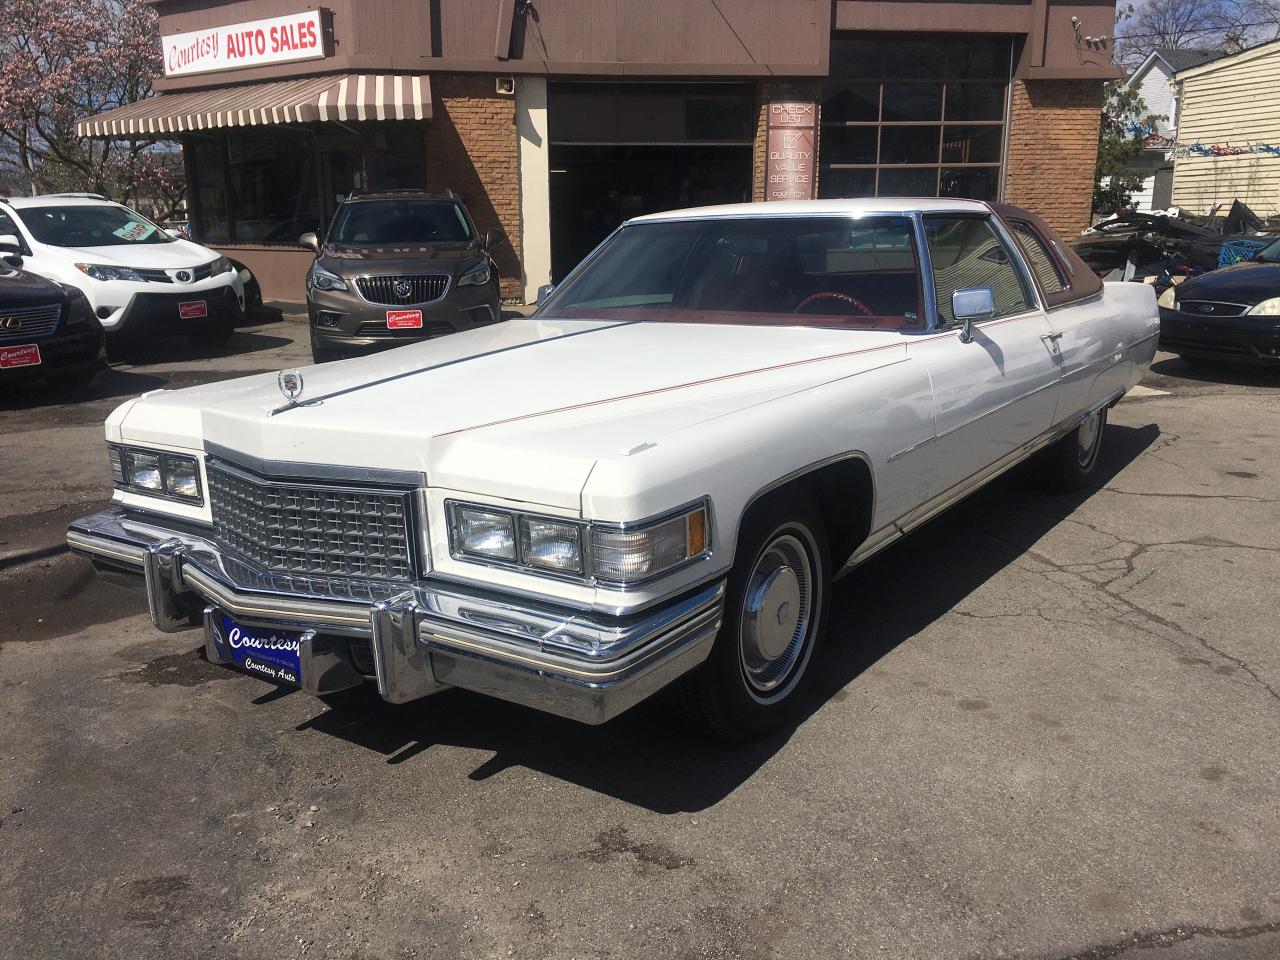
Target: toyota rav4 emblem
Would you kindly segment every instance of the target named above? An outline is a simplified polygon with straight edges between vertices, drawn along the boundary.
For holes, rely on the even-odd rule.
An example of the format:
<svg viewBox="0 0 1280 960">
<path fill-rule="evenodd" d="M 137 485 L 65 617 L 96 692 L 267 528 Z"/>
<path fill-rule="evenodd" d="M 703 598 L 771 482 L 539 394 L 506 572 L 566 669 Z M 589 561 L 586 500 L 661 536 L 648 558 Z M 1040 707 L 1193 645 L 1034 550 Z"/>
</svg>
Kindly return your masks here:
<svg viewBox="0 0 1280 960">
<path fill-rule="evenodd" d="M 184 283 L 186 282 L 190 282 L 192 278 L 192 274 L 186 270 L 181 270 L 176 273 L 177 280 Z"/>
<path fill-rule="evenodd" d="M 1213 313 L 1214 309 L 1211 304 L 1201 304 L 1199 307 L 1199 311 L 1204 314 L 1209 314 Z"/>
<path fill-rule="evenodd" d="M 393 292 L 400 300 L 406 300 L 411 296 L 412 290 L 411 284 L 405 280 L 397 280 L 393 286 Z"/>
</svg>

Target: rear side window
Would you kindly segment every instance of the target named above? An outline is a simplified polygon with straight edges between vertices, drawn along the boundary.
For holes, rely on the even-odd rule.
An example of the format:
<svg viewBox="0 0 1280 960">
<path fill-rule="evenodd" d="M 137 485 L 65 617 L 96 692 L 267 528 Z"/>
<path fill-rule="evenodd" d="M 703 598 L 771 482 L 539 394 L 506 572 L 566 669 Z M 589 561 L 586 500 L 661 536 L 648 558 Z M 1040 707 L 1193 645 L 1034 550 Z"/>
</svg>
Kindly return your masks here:
<svg viewBox="0 0 1280 960">
<path fill-rule="evenodd" d="M 952 294 L 960 288 L 991 287 L 998 317 L 1011 316 L 1032 309 L 1032 301 L 1019 276 L 1012 258 L 987 218 L 931 216 L 924 219 L 925 232 L 934 276 L 938 315 L 943 326 L 955 324 L 952 308 Z"/>
<path fill-rule="evenodd" d="M 1007 223 L 1046 294 L 1053 294 L 1061 292 L 1067 288 L 1067 283 L 1058 264 L 1045 241 L 1030 225 L 1023 221 L 1011 220 Z"/>
</svg>

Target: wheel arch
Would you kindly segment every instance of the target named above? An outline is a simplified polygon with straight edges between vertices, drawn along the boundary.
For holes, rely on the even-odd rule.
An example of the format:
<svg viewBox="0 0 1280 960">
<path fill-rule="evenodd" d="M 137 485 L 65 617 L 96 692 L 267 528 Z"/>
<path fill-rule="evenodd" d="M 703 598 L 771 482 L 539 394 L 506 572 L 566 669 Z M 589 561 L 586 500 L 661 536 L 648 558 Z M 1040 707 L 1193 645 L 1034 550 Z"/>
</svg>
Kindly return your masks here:
<svg viewBox="0 0 1280 960">
<path fill-rule="evenodd" d="M 752 513 L 770 501 L 791 491 L 803 492 L 814 502 L 825 525 L 833 571 L 838 571 L 870 534 L 876 501 L 876 484 L 869 457 L 863 451 L 849 451 L 811 464 L 765 485 L 748 499 L 739 517 L 734 544 L 740 539 L 743 524 Z"/>
</svg>

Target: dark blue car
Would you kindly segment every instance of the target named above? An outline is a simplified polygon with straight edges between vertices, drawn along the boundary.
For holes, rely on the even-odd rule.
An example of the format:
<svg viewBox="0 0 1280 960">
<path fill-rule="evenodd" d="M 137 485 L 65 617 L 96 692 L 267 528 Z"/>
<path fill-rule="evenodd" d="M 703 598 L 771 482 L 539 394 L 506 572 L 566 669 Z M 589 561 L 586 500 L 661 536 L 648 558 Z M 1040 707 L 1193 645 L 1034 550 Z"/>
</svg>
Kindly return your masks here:
<svg viewBox="0 0 1280 960">
<path fill-rule="evenodd" d="M 1280 243 L 1280 239 L 1262 250 L 1251 260 L 1209 272 L 1167 289 L 1159 299 L 1161 329 L 1160 346 L 1191 363 L 1216 360 L 1263 364 L 1280 364 Z"/>
</svg>

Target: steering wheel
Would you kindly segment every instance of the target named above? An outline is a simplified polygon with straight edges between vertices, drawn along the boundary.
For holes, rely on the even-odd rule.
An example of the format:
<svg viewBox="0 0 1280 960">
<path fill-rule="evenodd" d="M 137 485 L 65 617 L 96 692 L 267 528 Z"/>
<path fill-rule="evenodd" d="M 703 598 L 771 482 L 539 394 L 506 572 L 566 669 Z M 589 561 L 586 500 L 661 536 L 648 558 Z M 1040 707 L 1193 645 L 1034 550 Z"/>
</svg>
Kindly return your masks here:
<svg viewBox="0 0 1280 960">
<path fill-rule="evenodd" d="M 873 316 L 872 311 L 859 300 L 845 293 L 832 291 L 820 291 L 805 297 L 795 308 L 793 313 L 798 314 L 809 304 L 822 299 L 832 299 L 841 301 L 851 306 L 863 316 Z"/>
</svg>

